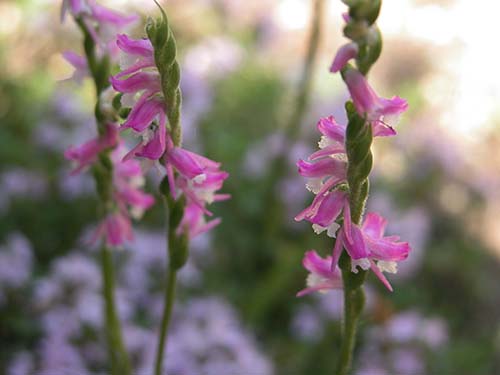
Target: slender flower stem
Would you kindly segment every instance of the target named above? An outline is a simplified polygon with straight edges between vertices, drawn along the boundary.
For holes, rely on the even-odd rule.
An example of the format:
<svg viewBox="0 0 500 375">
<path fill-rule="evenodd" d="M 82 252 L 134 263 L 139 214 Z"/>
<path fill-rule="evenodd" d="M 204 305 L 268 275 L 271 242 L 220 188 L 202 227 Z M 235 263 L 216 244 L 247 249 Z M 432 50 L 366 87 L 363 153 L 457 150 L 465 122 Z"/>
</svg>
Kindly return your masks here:
<svg viewBox="0 0 500 375">
<path fill-rule="evenodd" d="M 175 299 L 175 291 L 177 276 L 177 271 L 171 268 L 170 267 L 168 274 L 168 278 L 166 282 L 165 289 L 165 296 L 164 294 L 165 302 L 162 320 L 161 325 L 158 345 L 156 357 L 155 368 L 155 375 L 162 375 L 162 369 L 164 353 L 166 348 L 166 342 L 167 334 L 171 318 L 174 303 Z"/>
<path fill-rule="evenodd" d="M 347 177 L 350 193 L 351 220 L 355 224 L 360 224 L 365 207 L 369 189 L 369 182 L 368 178 L 372 165 L 372 154 L 370 150 L 373 138 L 371 125 L 358 115 L 353 107 L 352 103 L 347 103 L 346 108 L 349 120 L 346 132 L 346 150 L 348 158 Z M 353 352 L 355 345 L 357 325 L 364 306 L 364 292 L 362 286 L 366 277 L 366 271 L 361 270 L 356 273 L 351 273 L 351 259 L 344 250 L 339 261 L 344 287 L 344 315 L 340 356 L 337 367 L 336 375 L 343 375 L 347 374 L 351 366 Z"/>
<path fill-rule="evenodd" d="M 360 225 L 369 192 L 369 176 L 373 162 L 371 148 L 373 137 L 371 124 L 364 118 L 358 115 L 352 103 L 348 102 L 346 106 L 348 121 L 346 132 L 346 151 L 348 159 L 347 176 L 349 188 L 349 196 L 351 219 L 354 224 Z M 365 280 L 367 272 L 363 270 L 353 273 L 351 269 L 351 259 L 344 250 L 339 261 L 344 288 L 344 315 L 342 331 L 342 339 L 339 358 L 335 375 L 347 375 L 351 367 L 356 338 L 357 326 L 364 306 L 365 298 L 362 286 Z M 356 29 L 356 21 L 344 27 L 344 35 L 356 41 L 361 51 L 356 60 L 357 65 L 361 73 L 366 76 L 372 65 L 379 57 L 382 46 L 380 33 L 375 25 L 371 26 L 372 38 L 366 36 L 362 38 L 351 31 Z M 363 6 L 359 4 L 350 7 L 350 15 L 357 19 L 365 19 L 359 23 L 373 25 L 378 16 L 381 4 L 379 0 L 375 0 L 371 2 L 366 1 Z"/>
<path fill-rule="evenodd" d="M 177 235 L 177 230 L 184 212 L 185 204 L 185 200 L 184 196 L 175 201 L 169 191 L 168 180 L 166 176 L 160 185 L 160 190 L 164 197 L 166 211 L 168 240 L 167 243 L 167 256 L 169 260 L 168 269 L 168 274 L 165 286 L 164 295 L 164 307 L 159 335 L 155 365 L 155 375 L 161 375 L 163 364 L 164 354 L 167 342 L 168 330 L 175 301 L 175 292 L 177 277 L 177 272 L 186 263 L 188 256 L 188 240 L 186 235 Z"/>
<path fill-rule="evenodd" d="M 169 130 L 174 147 L 180 147 L 182 140 L 182 134 L 180 114 L 181 113 L 182 95 L 180 88 L 180 68 L 177 58 L 177 48 L 175 38 L 169 24 L 168 17 L 156 0 L 155 1 L 161 12 L 161 17 L 156 20 L 149 19 L 146 28 L 146 33 L 153 46 L 155 63 L 160 75 L 161 87 L 165 102 L 165 109 L 169 125 Z M 166 210 L 168 240 L 167 255 L 169 260 L 167 281 L 165 286 L 164 303 L 164 308 L 158 341 L 155 369 L 155 374 L 161 375 L 169 325 L 175 300 L 175 290 L 177 273 L 186 263 L 188 256 L 188 235 L 185 231 L 178 233 L 186 204 L 186 199 L 184 195 L 175 199 L 171 189 L 175 189 L 175 186 L 169 186 L 168 176 L 160 183 L 160 191 L 164 199 Z"/>
<path fill-rule="evenodd" d="M 101 264 L 103 279 L 103 293 L 105 301 L 104 309 L 106 326 L 106 333 L 108 344 L 108 350 L 111 361 L 111 373 L 115 375 L 131 374 L 130 364 L 126 350 L 123 343 L 120 324 L 117 313 L 114 301 L 115 298 L 114 293 L 114 268 L 112 254 L 106 247 L 102 247 L 101 252 Z"/>
<path fill-rule="evenodd" d="M 341 258 L 341 268 L 343 263 L 350 267 L 346 270 L 342 268 L 342 275 L 344 283 L 344 316 L 342 330 L 342 339 L 339 358 L 335 375 L 344 375 L 348 374 L 352 361 L 353 352 L 355 345 L 357 328 L 358 322 L 364 306 L 365 297 L 362 285 L 356 286 L 352 286 L 349 279 L 351 275 L 350 266 L 350 260 L 344 251 Z"/>
<path fill-rule="evenodd" d="M 115 288 L 114 277 L 114 268 L 112 255 L 109 249 L 103 246 L 101 252 L 101 268 L 103 283 L 103 295 L 105 303 L 104 309 L 105 319 L 105 325 L 108 349 L 111 365 L 111 374 L 116 375 L 126 375 L 131 374 L 131 364 L 123 340 L 121 326 L 116 309 L 114 292 Z M 105 55 L 100 61 L 96 58 L 94 42 L 86 25 L 81 19 L 77 18 L 76 22 L 84 35 L 84 49 L 90 72 L 96 88 L 96 98 L 95 114 L 98 133 L 102 134 L 105 130 L 106 120 L 100 109 L 101 105 L 100 100 L 101 93 L 109 86 L 108 78 L 110 74 L 109 59 Z M 112 164 L 109 159 L 109 151 L 102 151 L 99 156 L 99 160 L 94 169 L 94 177 L 100 202 L 99 210 L 102 215 L 106 214 L 112 205 Z"/>
</svg>

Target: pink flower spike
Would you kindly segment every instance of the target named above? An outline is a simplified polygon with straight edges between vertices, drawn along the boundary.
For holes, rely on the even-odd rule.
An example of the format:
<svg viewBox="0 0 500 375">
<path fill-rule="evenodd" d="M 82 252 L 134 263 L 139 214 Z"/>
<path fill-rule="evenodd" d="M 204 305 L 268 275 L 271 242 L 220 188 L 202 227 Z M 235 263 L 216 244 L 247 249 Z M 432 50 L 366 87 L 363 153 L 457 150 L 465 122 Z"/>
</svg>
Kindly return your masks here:
<svg viewBox="0 0 500 375">
<path fill-rule="evenodd" d="M 298 298 L 315 291 L 326 292 L 331 289 L 342 289 L 343 287 L 341 274 L 339 269 L 336 267 L 332 270 L 331 266 L 332 262 L 332 257 L 328 256 L 325 258 L 320 257 L 314 250 L 306 251 L 303 261 L 303 265 L 309 272 L 307 279 L 307 287 L 296 294 Z"/>
<path fill-rule="evenodd" d="M 351 59 L 355 58 L 358 53 L 358 46 L 355 42 L 351 42 L 340 47 L 334 59 L 330 68 L 330 72 L 335 73 L 339 72 L 347 63 Z"/>
</svg>

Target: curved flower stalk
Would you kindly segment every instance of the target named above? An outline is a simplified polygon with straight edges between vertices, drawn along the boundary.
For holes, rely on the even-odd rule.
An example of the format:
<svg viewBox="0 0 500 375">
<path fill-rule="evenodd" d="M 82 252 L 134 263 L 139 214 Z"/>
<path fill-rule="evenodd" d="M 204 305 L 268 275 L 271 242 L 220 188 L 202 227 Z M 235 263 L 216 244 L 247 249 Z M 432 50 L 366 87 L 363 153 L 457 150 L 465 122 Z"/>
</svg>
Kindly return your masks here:
<svg viewBox="0 0 500 375">
<path fill-rule="evenodd" d="M 179 86 L 180 80 L 180 69 L 176 57 L 176 43 L 165 13 L 160 7 L 162 17 L 156 20 L 149 20 L 146 29 L 148 39 L 133 39 L 125 34 L 118 35 L 116 43 L 122 54 L 120 72 L 110 78 L 110 83 L 115 90 L 121 93 L 120 110 L 128 113 L 125 120 L 121 126 L 122 130 L 131 129 L 140 139 L 136 146 L 125 156 L 124 160 L 135 158 L 145 159 L 152 163 L 165 168 L 166 174 L 159 189 L 163 195 L 167 206 L 169 267 L 167 282 L 165 286 L 165 305 L 160 330 L 155 369 L 156 374 L 162 373 L 167 333 L 175 297 L 176 274 L 187 262 L 189 241 L 196 236 L 211 229 L 220 223 L 220 218 L 206 222 L 205 216 L 213 216 L 206 206 L 212 203 L 230 198 L 225 194 L 217 194 L 228 174 L 220 169 L 219 163 L 185 149 L 181 147 L 180 107 L 182 98 Z"/>
<path fill-rule="evenodd" d="M 80 80 L 89 75 L 95 83 L 97 100 L 95 112 L 98 136 L 76 147 L 69 147 L 64 156 L 75 164 L 72 174 L 80 173 L 88 167 L 92 170 L 99 199 L 99 210 L 101 221 L 94 235 L 94 241 L 101 240 L 101 266 L 103 282 L 104 308 L 108 349 L 112 374 L 126 375 L 131 373 L 129 359 L 123 342 L 120 324 L 116 311 L 114 291 L 114 268 L 112 254 L 109 249 L 122 247 L 125 242 L 133 238 L 131 217 L 138 219 L 154 202 L 153 197 L 141 190 L 144 180 L 142 171 L 138 162 L 134 160 L 123 161 L 124 149 L 118 133 L 117 115 L 111 104 L 111 92 L 109 87 L 110 63 L 116 56 L 116 48 L 110 42 L 116 34 L 137 20 L 137 16 L 126 16 L 101 6 L 92 0 L 64 0 L 62 6 L 62 19 L 69 10 L 83 34 L 85 57 L 81 57 L 73 52 L 66 52 L 63 57 L 75 67 L 74 79 Z"/>
<path fill-rule="evenodd" d="M 396 135 L 394 128 L 401 114 L 407 110 L 408 102 L 396 96 L 390 99 L 379 97 L 364 78 L 379 56 L 382 48 L 381 34 L 375 24 L 382 2 L 369 0 L 344 0 L 350 11 L 342 17 L 346 22 L 344 33 L 351 41 L 339 49 L 330 68 L 333 73 L 340 72 L 352 99 L 346 103 L 348 122 L 346 126 L 337 123 L 332 116 L 319 120 L 317 127 L 322 136 L 318 144 L 320 149 L 309 156 L 308 160 L 300 160 L 297 164 L 299 173 L 309 179 L 305 187 L 316 195 L 310 206 L 297 215 L 295 220 L 308 220 L 317 234 L 324 232 L 335 240 L 331 256 L 322 259 L 315 251 L 307 251 L 302 264 L 310 273 L 307 279 L 307 288 L 299 292 L 298 297 L 314 291 L 324 292 L 330 289 L 344 288 L 344 314 L 342 343 L 336 374 L 343 375 L 349 373 L 358 319 L 364 306 L 364 295 L 362 287 L 368 270 L 372 271 L 391 292 L 392 287 L 383 272 L 396 273 L 398 262 L 407 258 L 410 248 L 408 243 L 400 241 L 398 236 L 383 236 L 387 221 L 378 213 L 369 213 L 363 216 L 369 189 L 368 177 L 372 167 L 371 145 L 374 137 Z M 350 64 L 351 59 L 355 62 L 356 67 Z"/>
</svg>

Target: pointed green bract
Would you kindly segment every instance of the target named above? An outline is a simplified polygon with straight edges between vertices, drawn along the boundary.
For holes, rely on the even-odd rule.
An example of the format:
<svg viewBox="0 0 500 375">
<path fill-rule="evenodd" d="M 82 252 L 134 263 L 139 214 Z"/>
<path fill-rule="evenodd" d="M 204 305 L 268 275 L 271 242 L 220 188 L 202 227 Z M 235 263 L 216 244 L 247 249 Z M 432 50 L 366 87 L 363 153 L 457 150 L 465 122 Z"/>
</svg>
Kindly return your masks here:
<svg viewBox="0 0 500 375">
<path fill-rule="evenodd" d="M 149 17 L 146 27 L 146 33 L 153 46 L 154 52 L 155 63 L 160 74 L 162 91 L 165 99 L 166 112 L 169 122 L 171 135 L 175 145 L 180 145 L 181 141 L 180 116 L 181 99 L 180 82 L 180 68 L 176 59 L 177 55 L 177 48 L 175 38 L 169 24 L 168 18 L 162 7 L 155 1 L 161 12 L 161 16 L 155 20 Z"/>
</svg>

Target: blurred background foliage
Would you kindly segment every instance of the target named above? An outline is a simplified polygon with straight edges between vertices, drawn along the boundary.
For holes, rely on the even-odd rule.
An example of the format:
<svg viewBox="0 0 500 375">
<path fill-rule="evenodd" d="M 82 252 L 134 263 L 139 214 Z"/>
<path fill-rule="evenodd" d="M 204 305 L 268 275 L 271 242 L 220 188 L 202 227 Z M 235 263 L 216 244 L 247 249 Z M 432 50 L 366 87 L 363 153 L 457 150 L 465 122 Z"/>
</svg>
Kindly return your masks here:
<svg viewBox="0 0 500 375">
<path fill-rule="evenodd" d="M 259 355 L 262 367 L 218 367 L 228 374 L 331 374 L 339 344 L 341 297 L 337 292 L 297 299 L 294 294 L 304 286 L 306 273 L 299 264 L 305 250 L 313 248 L 326 255 L 333 245 L 327 237 L 314 235 L 309 226 L 292 219 L 311 199 L 295 169 L 296 159 L 306 157 L 320 139 L 314 125 L 318 118 L 332 114 L 342 121 L 346 92 L 339 78 L 326 72 L 334 52 L 341 43 L 341 1 L 327 1 L 319 53 L 309 107 L 295 137 L 287 137 L 283 131 L 291 110 L 305 54 L 311 3 L 305 0 L 256 1 L 172 0 L 165 4 L 179 42 L 183 76 L 185 145 L 221 162 L 230 175 L 224 189 L 233 198 L 212 208 L 224 221 L 211 234 L 196 241 L 179 293 L 181 311 L 205 310 L 208 297 L 235 315 L 221 323 L 224 332 L 237 324 L 246 338 L 227 348 L 231 357 Z M 389 219 L 389 231 L 410 242 L 414 251 L 393 280 L 396 292 L 390 294 L 370 276 L 367 288 L 368 304 L 361 326 L 355 364 L 356 374 L 500 374 L 500 223 L 499 210 L 500 164 L 498 120 L 499 77 L 488 80 L 477 69 L 472 72 L 469 57 L 480 42 L 469 29 L 482 27 L 464 1 L 455 0 L 435 2 L 386 0 L 380 23 L 385 42 L 383 54 L 373 73 L 372 82 L 381 93 L 408 98 L 411 109 L 400 124 L 397 138 L 377 140 L 369 210 L 376 210 Z M 59 3 L 46 0 L 4 1 L 0 3 L 0 344 L 0 373 L 16 374 L 59 365 L 54 352 L 72 349 L 72 363 L 63 365 L 102 373 L 106 363 L 88 348 L 101 346 L 100 322 L 83 319 L 91 302 L 73 305 L 67 284 L 86 277 L 87 262 L 96 256 L 83 241 L 94 224 L 96 208 L 92 180 L 88 175 L 70 177 L 62 151 L 92 136 L 92 86 L 86 81 L 81 87 L 68 80 L 72 69 L 60 58 L 60 51 L 80 45 L 80 37 L 71 21 L 59 25 Z M 153 346 L 161 302 L 159 290 L 163 277 L 164 248 L 162 207 L 158 205 L 138 224 L 138 240 L 117 255 L 121 274 L 126 338 L 138 369 L 148 356 L 133 345 L 138 326 Z M 53 315 L 64 305 L 79 316 L 69 341 L 52 340 L 61 329 Z M 214 354 L 195 352 L 187 343 L 175 372 L 189 374 L 187 362 L 209 364 Z M 144 16 L 157 14 L 154 4 L 119 0 L 102 2 L 116 9 L 135 11 Z M 171 342 L 173 347 L 184 340 L 182 316 L 178 316 Z M 139 263 L 148 280 L 145 285 L 133 279 Z M 148 190 L 155 193 L 159 175 L 151 170 Z M 456 27 L 457 19 L 469 12 L 468 28 Z M 438 19 L 446 27 L 445 35 L 432 35 Z M 67 318 L 64 327 L 75 323 Z M 140 27 L 132 34 L 142 36 Z M 469 74 L 478 75 L 472 83 Z"/>
</svg>

